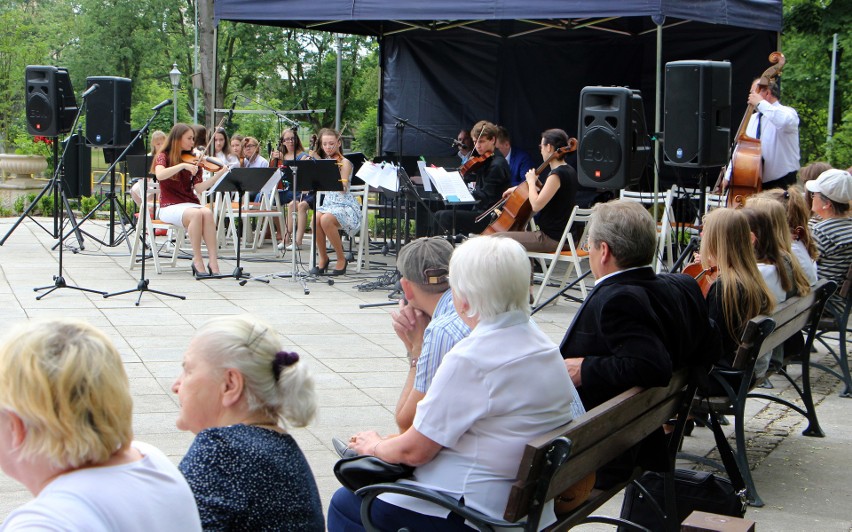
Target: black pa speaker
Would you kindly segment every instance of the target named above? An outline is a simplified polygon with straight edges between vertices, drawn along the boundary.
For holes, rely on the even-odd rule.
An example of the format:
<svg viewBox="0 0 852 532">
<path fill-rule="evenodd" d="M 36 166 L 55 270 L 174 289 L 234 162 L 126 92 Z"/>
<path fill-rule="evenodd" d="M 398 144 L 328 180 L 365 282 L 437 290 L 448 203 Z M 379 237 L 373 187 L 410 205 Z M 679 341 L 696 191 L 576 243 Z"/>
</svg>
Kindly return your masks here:
<svg viewBox="0 0 852 532">
<path fill-rule="evenodd" d="M 623 87 L 584 87 L 580 95 L 580 113 L 578 131 L 580 138 L 578 152 L 578 182 L 583 186 L 599 189 L 622 189 L 640 178 L 647 163 L 650 152 L 650 143 L 646 130 L 643 101 L 639 91 Z"/>
<path fill-rule="evenodd" d="M 711 61 L 673 61 L 665 65 L 664 142 L 665 161 L 668 165 L 690 167 L 710 167 L 724 165 L 729 158 L 731 107 L 731 66 L 729 62 Z"/>
<path fill-rule="evenodd" d="M 131 79 L 115 77 L 87 77 L 87 89 L 97 83 L 98 89 L 89 95 L 87 100 L 86 121 L 86 140 L 90 145 L 104 147 L 117 147 L 126 146 L 131 138 L 130 112 L 131 106 Z"/>
<path fill-rule="evenodd" d="M 71 198 L 75 198 L 83 196 L 91 196 L 91 149 L 86 143 L 80 134 L 73 134 L 63 141 L 61 149 L 65 150 L 65 144 L 69 144 L 65 153 L 63 168 L 63 181 L 66 186 L 66 191 Z"/>
<path fill-rule="evenodd" d="M 68 73 L 66 69 L 53 66 L 27 66 L 25 72 L 25 88 L 27 129 L 29 134 L 54 137 L 70 131 L 77 112 L 76 100 Z"/>
</svg>

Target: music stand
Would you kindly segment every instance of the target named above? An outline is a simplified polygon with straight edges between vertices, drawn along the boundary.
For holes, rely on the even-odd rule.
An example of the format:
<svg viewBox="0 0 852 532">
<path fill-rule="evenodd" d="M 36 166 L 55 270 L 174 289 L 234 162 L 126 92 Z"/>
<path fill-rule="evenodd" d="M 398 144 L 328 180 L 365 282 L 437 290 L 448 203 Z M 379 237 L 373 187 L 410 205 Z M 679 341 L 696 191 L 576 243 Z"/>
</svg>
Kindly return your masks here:
<svg viewBox="0 0 852 532">
<path fill-rule="evenodd" d="M 293 186 L 299 186 L 298 191 L 304 191 L 311 190 L 327 192 L 334 191 L 343 191 L 343 186 L 337 161 L 323 159 L 319 160 L 303 159 L 292 161 L 284 161 L 285 165 L 291 169 L 298 178 L 298 183 L 294 183 Z M 317 248 L 316 234 L 315 228 L 312 232 L 312 240 L 314 252 L 310 257 L 309 268 L 315 267 L 316 263 L 315 253 Z M 291 237 L 295 243 L 296 222 L 294 218 Z"/>
<path fill-rule="evenodd" d="M 243 272 L 241 264 L 242 228 L 243 221 L 242 214 L 242 198 L 246 192 L 265 192 L 274 190 L 280 178 L 281 174 L 279 168 L 260 167 L 262 168 L 236 168 L 232 169 L 219 178 L 218 182 L 209 189 L 210 192 L 238 192 L 238 215 L 235 229 L 237 238 L 236 255 L 236 266 L 232 274 L 198 277 L 198 279 L 207 279 L 232 277 L 240 281 L 244 285 L 243 280 L 252 279 L 250 274 Z M 268 284 L 268 280 L 257 278 L 257 280 Z"/>
<path fill-rule="evenodd" d="M 150 173 L 150 165 L 152 161 L 152 156 L 145 154 L 141 155 L 127 155 L 126 158 L 127 169 L 130 176 L 138 178 L 145 178 L 146 176 L 153 177 Z"/>
</svg>

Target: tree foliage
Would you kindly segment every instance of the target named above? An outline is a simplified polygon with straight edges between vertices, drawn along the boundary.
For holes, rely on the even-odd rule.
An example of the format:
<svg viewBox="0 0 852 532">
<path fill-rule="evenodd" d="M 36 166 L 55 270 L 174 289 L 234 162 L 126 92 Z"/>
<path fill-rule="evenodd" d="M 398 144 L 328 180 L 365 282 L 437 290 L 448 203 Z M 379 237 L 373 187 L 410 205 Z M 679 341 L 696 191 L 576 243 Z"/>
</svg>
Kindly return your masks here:
<svg viewBox="0 0 852 532">
<path fill-rule="evenodd" d="M 782 47 L 788 62 L 783 74 L 783 101 L 796 108 L 801 120 L 800 127 L 801 165 L 818 160 L 826 160 L 838 167 L 844 168 L 852 165 L 852 86 L 849 72 L 852 67 L 849 52 L 852 48 L 852 36 L 847 29 L 852 26 L 852 0 L 836 0 L 829 2 L 813 0 L 800 0 L 787 4 L 785 11 L 785 29 L 782 39 Z M 829 93 L 830 89 L 833 36 L 838 33 L 838 47 L 833 114 L 833 139 L 828 143 Z"/>
</svg>

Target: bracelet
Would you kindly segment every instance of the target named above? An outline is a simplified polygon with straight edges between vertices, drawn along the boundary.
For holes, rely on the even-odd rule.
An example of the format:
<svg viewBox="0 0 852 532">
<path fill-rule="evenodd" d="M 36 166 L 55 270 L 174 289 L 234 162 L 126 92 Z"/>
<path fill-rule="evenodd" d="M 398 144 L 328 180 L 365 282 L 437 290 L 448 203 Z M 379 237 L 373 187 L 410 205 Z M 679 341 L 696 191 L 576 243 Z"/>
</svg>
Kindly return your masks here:
<svg viewBox="0 0 852 532">
<path fill-rule="evenodd" d="M 418 361 L 417 357 L 412 359 L 410 359 L 410 368 L 416 368 Z"/>
<path fill-rule="evenodd" d="M 374 446 L 374 447 L 371 454 L 375 457 L 377 456 L 376 451 L 378 446 L 383 440 L 380 439 Z"/>
</svg>

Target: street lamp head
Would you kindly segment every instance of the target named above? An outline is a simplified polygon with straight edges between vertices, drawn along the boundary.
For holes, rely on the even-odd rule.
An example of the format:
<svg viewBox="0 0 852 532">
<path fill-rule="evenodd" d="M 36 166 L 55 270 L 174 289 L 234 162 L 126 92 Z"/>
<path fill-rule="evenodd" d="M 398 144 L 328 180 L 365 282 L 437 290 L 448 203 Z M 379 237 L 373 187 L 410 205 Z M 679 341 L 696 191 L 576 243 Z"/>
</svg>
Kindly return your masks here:
<svg viewBox="0 0 852 532">
<path fill-rule="evenodd" d="M 169 77 L 173 88 L 178 89 L 180 81 L 181 73 L 178 69 L 175 62 L 172 69 L 169 73 Z"/>
</svg>

